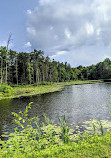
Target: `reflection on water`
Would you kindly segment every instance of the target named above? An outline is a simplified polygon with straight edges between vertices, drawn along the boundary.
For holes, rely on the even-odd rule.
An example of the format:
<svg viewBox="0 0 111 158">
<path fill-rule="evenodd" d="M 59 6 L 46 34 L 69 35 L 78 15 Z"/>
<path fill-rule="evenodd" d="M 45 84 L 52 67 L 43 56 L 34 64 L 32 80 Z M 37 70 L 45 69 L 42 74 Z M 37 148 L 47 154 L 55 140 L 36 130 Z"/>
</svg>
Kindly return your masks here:
<svg viewBox="0 0 111 158">
<path fill-rule="evenodd" d="M 93 118 L 100 120 L 98 119 L 108 119 L 109 115 L 109 111 L 111 111 L 110 101 L 111 97 L 111 84 L 103 83 L 100 83 L 96 84 L 76 85 L 68 86 L 67 85 L 63 91 L 57 92 L 31 97 L 22 98 L 18 99 L 14 99 L 8 100 L 10 99 L 0 101 L 0 134 L 2 134 L 5 132 L 11 132 L 15 129 L 15 124 L 13 122 L 13 117 L 11 113 L 11 112 L 15 112 L 17 113 L 20 111 L 24 111 L 26 106 L 27 105 L 31 102 L 33 102 L 31 110 L 29 112 L 29 116 L 32 117 L 37 115 L 42 121 L 43 117 L 43 113 L 46 113 L 47 117 L 48 115 L 51 120 L 52 118 L 56 124 L 58 121 L 58 117 L 59 117 L 65 114 L 66 118 L 71 125 L 72 123 L 72 126 L 79 124 L 84 121 Z"/>
</svg>

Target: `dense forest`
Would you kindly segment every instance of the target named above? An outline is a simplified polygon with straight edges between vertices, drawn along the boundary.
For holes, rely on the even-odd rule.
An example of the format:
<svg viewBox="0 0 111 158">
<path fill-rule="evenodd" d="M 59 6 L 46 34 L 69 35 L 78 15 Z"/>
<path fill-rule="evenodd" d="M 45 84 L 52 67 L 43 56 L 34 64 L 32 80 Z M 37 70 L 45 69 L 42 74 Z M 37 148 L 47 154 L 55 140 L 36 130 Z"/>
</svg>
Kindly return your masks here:
<svg viewBox="0 0 111 158">
<path fill-rule="evenodd" d="M 111 77 L 111 62 L 109 58 L 107 58 L 102 62 L 98 63 L 98 64 L 85 67 L 81 66 L 79 66 L 75 68 L 71 68 L 70 64 L 66 63 L 68 62 L 62 63 L 58 62 L 54 60 L 51 61 L 49 57 L 45 57 L 43 51 L 34 49 L 35 50 L 29 53 L 23 52 L 18 52 L 11 50 L 7 50 L 7 47 L 0 46 L 0 83 L 17 84 L 29 84 L 47 81 L 48 82 L 60 82 L 73 80 L 82 79 L 80 80 L 91 79 L 107 79 Z"/>
<path fill-rule="evenodd" d="M 111 60 L 108 58 L 107 58 L 102 62 L 100 62 L 95 65 L 88 66 L 86 67 L 79 66 L 78 65 L 77 70 L 80 70 L 80 72 L 78 76 L 79 79 L 92 79 L 90 80 L 97 79 L 107 79 L 111 78 Z"/>
</svg>

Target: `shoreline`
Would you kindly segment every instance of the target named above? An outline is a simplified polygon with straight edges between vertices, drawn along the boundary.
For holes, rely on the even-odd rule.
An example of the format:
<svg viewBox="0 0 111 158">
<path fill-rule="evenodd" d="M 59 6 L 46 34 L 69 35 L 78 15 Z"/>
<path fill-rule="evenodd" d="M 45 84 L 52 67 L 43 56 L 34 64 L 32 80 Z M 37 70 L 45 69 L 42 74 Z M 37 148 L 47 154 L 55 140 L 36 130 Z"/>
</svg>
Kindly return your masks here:
<svg viewBox="0 0 111 158">
<path fill-rule="evenodd" d="M 89 84 L 102 83 L 102 81 L 98 80 L 86 80 L 84 81 L 78 80 L 75 81 L 65 82 L 54 83 L 49 85 L 37 85 L 39 86 L 27 85 L 23 86 L 13 87 L 14 94 L 10 96 L 0 96 L 0 100 L 9 99 L 19 98 L 28 97 L 39 95 L 49 93 L 60 91 L 63 89 L 64 89 L 65 86 L 72 85 L 76 85 Z"/>
</svg>

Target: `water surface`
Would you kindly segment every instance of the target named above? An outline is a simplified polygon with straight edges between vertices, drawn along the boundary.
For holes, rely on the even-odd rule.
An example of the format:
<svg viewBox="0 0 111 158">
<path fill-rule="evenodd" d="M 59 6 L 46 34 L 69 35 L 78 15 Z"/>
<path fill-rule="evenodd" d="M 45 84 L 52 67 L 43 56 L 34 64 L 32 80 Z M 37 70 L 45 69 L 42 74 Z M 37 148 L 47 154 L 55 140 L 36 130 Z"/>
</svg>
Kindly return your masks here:
<svg viewBox="0 0 111 158">
<path fill-rule="evenodd" d="M 78 124 L 82 122 L 93 118 L 98 120 L 105 119 L 110 119 L 110 117 L 109 113 L 111 110 L 111 84 L 109 83 L 98 83 L 96 84 L 91 84 L 77 85 L 67 86 L 62 90 L 63 91 L 46 94 L 38 95 L 39 96 L 21 98 L 17 99 L 13 99 L 9 100 L 9 99 L 0 101 L 0 134 L 4 134 L 6 132 L 13 132 L 16 126 L 13 121 L 14 118 L 11 112 L 15 112 L 17 113 L 20 111 L 24 111 L 26 106 L 27 105 L 31 102 L 33 102 L 31 110 L 29 112 L 29 117 L 38 116 L 42 121 L 43 117 L 43 113 L 45 113 L 49 118 L 54 120 L 55 123 L 59 122 L 58 121 L 58 117 L 59 117 L 65 114 L 66 118 L 68 121 L 72 126 L 73 127 Z"/>
</svg>

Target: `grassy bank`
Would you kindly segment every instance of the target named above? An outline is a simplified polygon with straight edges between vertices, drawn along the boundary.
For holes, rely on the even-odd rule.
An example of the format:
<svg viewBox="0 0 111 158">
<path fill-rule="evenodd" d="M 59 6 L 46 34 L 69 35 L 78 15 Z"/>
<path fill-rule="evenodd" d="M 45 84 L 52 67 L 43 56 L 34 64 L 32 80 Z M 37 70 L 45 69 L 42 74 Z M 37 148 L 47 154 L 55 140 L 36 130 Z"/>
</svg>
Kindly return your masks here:
<svg viewBox="0 0 111 158">
<path fill-rule="evenodd" d="M 16 132 L 15 133 L 11 133 L 9 139 L 6 141 L 0 141 L 1 146 L 0 149 L 0 158 L 31 158 L 84 158 L 110 158 L 111 156 L 111 131 L 107 132 L 106 134 L 103 132 L 104 128 L 100 121 L 97 121 L 98 129 L 96 132 L 97 126 L 93 122 L 93 132 L 89 134 L 88 132 L 81 134 L 80 133 L 76 134 L 73 133 L 73 130 L 70 130 L 65 119 L 65 117 L 60 118 L 59 122 L 59 126 L 57 126 L 50 121 L 45 115 L 45 119 L 46 123 L 40 125 L 39 123 L 39 119 L 36 117 L 29 119 L 27 116 L 29 107 L 31 109 L 30 105 L 27 107 L 25 112 L 19 112 L 19 114 L 14 113 L 12 114 L 16 117 L 15 122 L 24 130 L 20 131 L 16 128 Z M 32 120 L 36 125 L 36 129 L 33 129 L 33 128 L 31 124 Z"/>
<path fill-rule="evenodd" d="M 59 91 L 65 87 L 63 86 L 70 85 L 85 84 L 90 84 L 100 82 L 102 81 L 94 80 L 89 80 L 83 81 L 77 80 L 79 81 L 75 81 L 65 82 L 57 83 L 49 84 L 49 83 L 45 85 L 26 85 L 16 86 L 16 85 L 12 87 L 4 85 L 1 85 L 0 90 L 0 100 L 8 98 L 16 98 L 26 96 L 31 96 L 41 94 L 48 93 L 52 92 Z"/>
<path fill-rule="evenodd" d="M 77 85 L 88 84 L 101 83 L 103 81 L 99 80 L 82 80 L 84 81 L 80 80 L 76 80 L 74 81 L 66 82 L 62 82 L 63 85 Z"/>
</svg>

